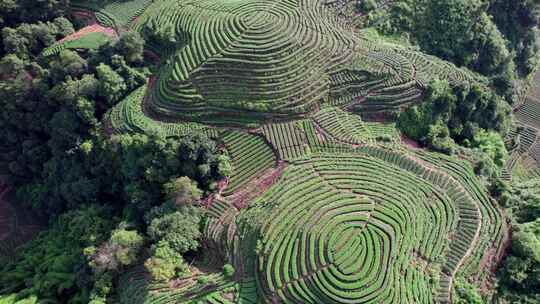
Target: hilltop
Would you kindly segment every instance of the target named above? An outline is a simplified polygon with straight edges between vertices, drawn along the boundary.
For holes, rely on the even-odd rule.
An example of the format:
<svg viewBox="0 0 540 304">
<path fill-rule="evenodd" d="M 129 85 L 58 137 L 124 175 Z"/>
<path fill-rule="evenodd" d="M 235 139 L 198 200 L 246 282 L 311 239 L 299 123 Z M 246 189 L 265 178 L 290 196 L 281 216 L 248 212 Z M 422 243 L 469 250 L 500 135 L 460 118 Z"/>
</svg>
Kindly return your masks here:
<svg viewBox="0 0 540 304">
<path fill-rule="evenodd" d="M 6 264 L 0 271 L 0 302 L 125 303 L 481 303 L 483 299 L 533 299 L 539 295 L 513 288 L 519 275 L 532 277 L 537 236 L 534 190 L 540 166 L 536 86 L 520 50 L 512 49 L 522 37 L 510 37 L 499 13 L 505 6 L 498 0 L 485 7 L 476 2 L 411 0 L 399 1 L 251 0 L 96 0 L 50 5 L 51 15 L 36 16 L 34 25 L 18 25 L 33 14 L 11 15 L 10 28 L 4 29 L 1 87 L 6 106 L 4 144 L 0 145 L 0 171 L 8 185 L 0 198 L 0 260 Z M 473 22 L 458 19 L 442 37 L 469 26 L 475 30 L 452 44 L 439 37 L 426 38 L 427 16 L 460 8 L 462 13 L 482 15 Z M 429 23 L 436 29 L 453 16 L 440 15 L 441 22 Z M 527 266 L 516 275 L 515 260 Z M 489 57 L 476 51 L 489 46 Z"/>
</svg>

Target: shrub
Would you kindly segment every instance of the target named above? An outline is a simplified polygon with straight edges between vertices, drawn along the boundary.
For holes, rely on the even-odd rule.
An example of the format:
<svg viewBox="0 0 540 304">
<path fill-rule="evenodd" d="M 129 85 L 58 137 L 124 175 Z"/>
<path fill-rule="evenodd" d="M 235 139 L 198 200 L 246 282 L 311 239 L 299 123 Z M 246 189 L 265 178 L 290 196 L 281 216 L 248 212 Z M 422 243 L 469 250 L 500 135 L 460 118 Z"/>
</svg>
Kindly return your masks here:
<svg viewBox="0 0 540 304">
<path fill-rule="evenodd" d="M 223 273 L 225 277 L 232 277 L 235 271 L 234 267 L 230 264 L 225 264 L 223 267 Z"/>
<path fill-rule="evenodd" d="M 174 250 L 170 248 L 168 244 L 164 242 L 159 242 L 155 248 L 153 256 L 145 261 L 144 266 L 151 275 L 154 280 L 161 281 L 167 281 L 179 275 L 189 273 L 189 269 L 182 256 Z"/>
</svg>

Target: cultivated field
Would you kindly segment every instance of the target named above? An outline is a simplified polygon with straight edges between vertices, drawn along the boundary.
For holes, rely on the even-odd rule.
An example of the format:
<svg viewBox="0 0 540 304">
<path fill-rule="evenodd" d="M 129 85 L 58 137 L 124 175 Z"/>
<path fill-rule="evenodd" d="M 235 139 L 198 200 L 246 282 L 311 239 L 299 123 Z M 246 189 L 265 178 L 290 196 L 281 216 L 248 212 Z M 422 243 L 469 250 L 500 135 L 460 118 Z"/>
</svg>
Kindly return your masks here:
<svg viewBox="0 0 540 304">
<path fill-rule="evenodd" d="M 523 101 L 515 110 L 516 126 L 507 137 L 507 141 L 514 141 L 516 144 L 512 151 L 510 160 L 507 163 L 504 175 L 507 180 L 514 178 L 518 180 L 524 180 L 536 177 L 540 177 L 540 72 L 537 72 L 531 81 L 531 85 L 528 92 Z"/>
<path fill-rule="evenodd" d="M 210 218 L 206 226 L 205 249 L 214 266 L 227 262 L 233 264 L 237 272 L 234 280 L 227 280 L 215 271 L 214 283 L 205 289 L 196 283 L 196 276 L 182 280 L 181 286 L 150 283 L 142 273 L 126 275 L 126 279 L 136 280 L 139 287 L 127 288 L 122 292 L 125 304 L 135 297 L 138 303 L 172 303 L 180 299 L 215 303 L 450 303 L 453 277 L 459 274 L 480 282 L 488 278 L 489 272 L 478 270 L 493 267 L 506 235 L 506 223 L 469 165 L 453 158 L 420 150 L 408 151 L 401 145 L 398 133 L 392 125 L 364 122 L 357 116 L 328 106 L 310 118 L 290 123 L 267 124 L 249 132 L 219 128 L 216 137 L 222 141 L 233 162 L 233 174 L 224 190 L 206 207 Z"/>
<path fill-rule="evenodd" d="M 141 266 L 124 274 L 120 283 L 119 303 L 451 303 L 454 278 L 459 275 L 475 282 L 485 282 L 501 250 L 507 232 L 506 221 L 475 175 L 470 165 L 463 160 L 405 147 L 393 123 L 370 122 L 360 117 L 384 117 L 420 100 L 428 82 L 434 78 L 445 79 L 453 83 L 486 81 L 481 77 L 436 58 L 405 47 L 375 40 L 354 29 L 354 24 L 335 15 L 336 7 L 317 0 L 265 0 L 193 1 L 162 0 L 158 1 L 129 1 L 138 4 L 128 10 L 120 1 L 112 1 L 102 8 L 86 6 L 85 10 L 95 11 L 99 24 L 116 28 L 132 28 L 146 36 L 152 49 L 161 57 L 158 73 L 106 114 L 106 129 L 110 134 L 158 131 L 171 136 L 181 136 L 193 132 L 202 132 L 219 141 L 232 162 L 232 174 L 213 197 L 204 204 L 209 218 L 205 226 L 205 268 L 195 264 L 192 276 L 165 283 L 151 282 Z M 159 42 L 148 32 L 157 29 L 174 32 L 175 42 Z M 219 268 L 225 263 L 233 264 L 236 272 L 232 278 L 225 278 Z M 523 150 L 540 151 L 539 144 L 524 135 Z M 204 274 L 208 279 L 203 283 L 198 279 Z"/>
<path fill-rule="evenodd" d="M 322 6 L 321 1 L 313 0 L 296 1 L 292 0 L 271 1 L 253 0 L 225 1 L 181 1 L 166 0 L 154 2 L 138 15 L 134 28 L 145 35 L 154 28 L 175 32 L 176 42 L 162 45 L 154 41 L 151 47 L 161 55 L 162 65 L 155 85 L 151 86 L 152 96 L 148 103 L 149 109 L 160 117 L 171 119 L 204 122 L 215 125 L 230 124 L 243 125 L 302 117 L 316 111 L 321 104 L 330 104 L 347 108 L 365 115 L 395 111 L 419 99 L 426 84 L 433 78 L 447 79 L 453 83 L 475 80 L 483 81 L 480 77 L 433 57 L 399 46 L 375 41 L 355 31 L 353 26 L 335 15 L 333 9 Z"/>
</svg>

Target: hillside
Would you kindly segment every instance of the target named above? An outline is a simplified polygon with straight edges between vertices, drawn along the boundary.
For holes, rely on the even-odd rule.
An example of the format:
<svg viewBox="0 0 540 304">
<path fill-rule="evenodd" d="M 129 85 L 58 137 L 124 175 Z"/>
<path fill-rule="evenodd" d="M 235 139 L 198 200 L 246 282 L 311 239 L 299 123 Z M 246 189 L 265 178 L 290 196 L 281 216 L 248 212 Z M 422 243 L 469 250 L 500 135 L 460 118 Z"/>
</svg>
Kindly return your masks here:
<svg viewBox="0 0 540 304">
<path fill-rule="evenodd" d="M 351 24 L 335 15 L 333 9 L 326 7 L 320 1 L 204 1 L 195 3 L 187 1 L 161 1 L 151 5 L 138 17 L 134 29 L 153 37 L 152 28 L 167 31 L 174 41 L 156 41 L 168 43 L 167 48 L 158 47 L 162 63 L 155 84 L 149 89 L 152 93 L 148 101 L 148 111 L 159 117 L 217 124 L 226 123 L 230 124 L 296 118 L 312 113 L 322 104 L 331 104 L 363 113 L 396 110 L 418 100 L 425 85 L 435 78 L 446 79 L 452 83 L 473 80 L 472 74 L 435 58 L 394 45 L 374 41 L 357 32 Z"/>
<path fill-rule="evenodd" d="M 486 72 L 484 63 L 476 65 L 426 48 L 426 38 L 409 34 L 415 28 L 403 26 L 399 35 L 388 29 L 397 11 L 423 4 L 428 12 L 430 1 L 224 0 L 180 0 L 75 1 L 53 13 L 71 18 L 46 22 L 51 38 L 38 46 L 27 46 L 24 57 L 10 38 L 17 30 L 5 29 L 3 44 L 18 51 L 7 52 L 0 66 L 3 95 L 15 98 L 1 124 L 6 129 L 0 149 L 0 173 L 11 186 L 0 184 L 0 223 L 0 261 L 7 261 L 0 271 L 0 303 L 123 303 L 130 304 L 187 303 L 483 303 L 540 297 L 535 290 L 515 292 L 518 274 L 532 276 L 539 263 L 534 257 L 539 238 L 536 181 L 540 174 L 540 103 L 539 76 L 519 76 L 517 64 L 513 85 L 531 85 L 526 94 L 518 95 L 519 87 L 502 90 L 505 72 Z M 528 262 L 516 275 L 514 256 Z M 41 120 L 43 127 L 30 127 L 18 122 L 22 116 L 28 125 Z"/>
</svg>

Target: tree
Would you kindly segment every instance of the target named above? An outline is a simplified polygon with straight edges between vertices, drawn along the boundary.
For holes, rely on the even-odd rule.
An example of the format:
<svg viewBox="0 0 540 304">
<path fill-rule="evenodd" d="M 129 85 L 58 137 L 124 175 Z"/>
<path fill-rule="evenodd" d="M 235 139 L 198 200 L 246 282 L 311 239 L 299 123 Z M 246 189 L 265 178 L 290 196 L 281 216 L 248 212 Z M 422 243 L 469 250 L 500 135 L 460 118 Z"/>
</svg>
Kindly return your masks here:
<svg viewBox="0 0 540 304">
<path fill-rule="evenodd" d="M 69 9 L 69 0 L 49 0 L 39 1 L 17 0 L 4 0 L 0 2 L 0 24 L 11 25 L 17 24 L 23 22 L 33 22 L 50 20 L 59 16 L 64 16 Z"/>
<path fill-rule="evenodd" d="M 199 240 L 202 234 L 200 230 L 201 218 L 199 209 L 192 207 L 183 207 L 178 211 L 152 219 L 147 232 L 150 238 L 155 242 L 164 242 L 172 249 L 181 254 L 197 249 L 199 246 Z"/>
<path fill-rule="evenodd" d="M 449 131 L 447 126 L 440 123 L 435 123 L 429 127 L 429 132 L 428 132 L 426 141 L 429 147 L 436 151 L 448 154 L 452 154 L 455 149 L 455 144 L 454 140 L 450 136 Z"/>
<path fill-rule="evenodd" d="M 515 54 L 515 64 L 520 75 L 527 75 L 533 71 L 538 61 L 538 43 L 537 26 L 539 21 L 538 14 L 539 0 L 517 0 L 513 1 L 497 0 L 490 0 L 489 12 L 493 17 L 494 22 L 508 40 L 507 44 Z"/>
<path fill-rule="evenodd" d="M 176 32 L 174 25 L 170 24 L 165 25 L 159 24 L 155 24 L 151 22 L 146 24 L 145 30 L 153 40 L 164 46 L 176 44 L 178 42 Z"/>
<path fill-rule="evenodd" d="M 105 240 L 114 223 L 108 218 L 111 210 L 94 205 L 88 207 L 68 212 L 60 216 L 52 227 L 28 243 L 19 253 L 12 262 L 7 263 L 0 268 L 0 285 L 7 290 L 17 293 L 22 297 L 26 295 L 35 295 L 40 301 L 56 301 L 79 298 L 81 302 L 87 302 L 87 290 L 91 289 L 93 282 L 86 280 L 90 273 L 82 254 L 83 248 L 96 245 Z"/>
<path fill-rule="evenodd" d="M 73 28 L 65 18 L 60 18 L 47 22 L 39 22 L 31 24 L 27 23 L 23 23 L 19 24 L 15 27 L 4 27 L 2 30 L 2 38 L 3 52 L 8 53 L 6 54 L 12 53 L 24 59 L 29 59 L 36 56 L 41 52 L 43 48 L 50 46 L 55 43 L 57 38 L 63 38 L 63 35 L 70 34 Z"/>
<path fill-rule="evenodd" d="M 145 261 L 144 266 L 151 275 L 154 280 L 161 281 L 168 281 L 175 277 L 189 273 L 189 269 L 181 254 L 170 248 L 166 242 L 159 242 L 153 249 L 153 255 Z"/>
<path fill-rule="evenodd" d="M 508 131 L 511 120 L 510 116 L 511 110 L 507 103 L 491 91 L 477 84 L 470 85 L 458 85 L 451 88 L 447 81 L 434 80 L 428 86 L 424 102 L 420 105 L 414 106 L 401 113 L 398 118 L 397 127 L 408 136 L 436 149 L 448 152 L 452 150 L 452 140 L 462 145 L 472 141 L 476 138 L 484 140 L 490 138 L 493 147 L 500 148 L 493 150 L 493 155 L 499 163 L 504 162 L 504 149 L 495 144 L 500 143 L 490 131 L 496 132 L 504 135 Z M 480 132 L 488 132 L 489 137 Z"/>
<path fill-rule="evenodd" d="M 98 274 L 108 271 L 118 271 L 132 264 L 137 261 L 138 255 L 144 243 L 144 238 L 135 230 L 127 230 L 123 227 L 121 227 L 112 231 L 110 239 L 102 244 L 98 248 L 94 247 L 86 248 L 85 252 L 90 261 L 89 264 Z"/>
<path fill-rule="evenodd" d="M 432 122 L 432 119 L 428 113 L 421 107 L 415 105 L 408 108 L 404 111 L 399 114 L 399 118 L 397 123 L 397 127 L 405 134 L 413 139 L 420 140 L 429 132 L 429 127 Z"/>
<path fill-rule="evenodd" d="M 87 70 L 87 61 L 81 57 L 75 52 L 70 50 L 62 50 L 57 56 L 57 58 L 51 62 L 50 67 L 51 78 L 55 82 L 59 82 L 65 80 L 66 76 L 70 76 L 72 79 L 81 77 Z"/>
<path fill-rule="evenodd" d="M 455 290 L 455 296 L 454 303 L 459 304 L 483 304 L 485 303 L 480 295 L 474 285 L 468 282 L 464 279 L 460 277 L 456 279 Z"/>
<path fill-rule="evenodd" d="M 177 206 L 184 206 L 192 204 L 196 202 L 201 199 L 202 192 L 197 186 L 197 184 L 188 178 L 184 176 L 185 177 L 176 178 L 165 184 L 164 185 L 164 191 L 167 198 L 173 200 Z"/>
<path fill-rule="evenodd" d="M 221 176 L 226 177 L 227 177 L 231 176 L 233 168 L 229 157 L 225 154 L 222 154 L 218 156 L 218 170 Z"/>
<path fill-rule="evenodd" d="M 99 95 L 107 101 L 109 106 L 113 105 L 121 99 L 126 93 L 127 87 L 123 78 L 109 66 L 105 64 L 101 63 L 96 69 L 97 75 L 99 82 Z"/>
<path fill-rule="evenodd" d="M 498 187 L 496 194 L 500 203 L 509 211 L 512 221 L 512 243 L 506 257 L 499 270 L 497 276 L 500 281 L 497 296 L 511 303 L 538 303 L 540 300 L 540 294 L 537 292 L 540 288 L 540 186 L 540 179 L 534 179 L 526 182 L 514 184 L 510 186 L 503 183 Z"/>
<path fill-rule="evenodd" d="M 500 200 L 504 207 L 511 211 L 513 217 L 517 223 L 524 223 L 533 221 L 538 218 L 540 218 L 540 179 L 533 179 L 528 181 L 520 183 L 514 183 L 509 189 L 505 189 L 500 195 L 501 199 Z"/>
<path fill-rule="evenodd" d="M 131 91 L 136 89 L 145 84 L 147 80 L 147 74 L 139 70 L 128 65 L 122 56 L 118 55 L 112 55 L 111 58 L 111 65 L 114 69 L 124 80 L 126 84 L 128 90 Z"/>
<path fill-rule="evenodd" d="M 402 0 L 393 2 L 386 14 L 384 10 L 376 10 L 370 23 L 383 33 L 408 37 L 412 44 L 416 44 L 425 52 L 453 62 L 460 66 L 465 66 L 490 78 L 497 93 L 511 103 L 516 100 L 519 84 L 515 76 L 517 70 L 519 78 L 523 78 L 533 71 L 539 58 L 537 38 L 538 11 L 540 0 L 520 0 L 514 1 L 496 0 Z"/>
<path fill-rule="evenodd" d="M 234 267 L 230 264 L 225 264 L 223 267 L 223 272 L 224 276 L 228 278 L 232 277 L 235 272 L 235 271 Z"/>
<path fill-rule="evenodd" d="M 496 165 L 502 168 L 508 157 L 508 153 L 505 146 L 504 141 L 499 134 L 492 131 L 488 132 L 484 130 L 480 130 L 475 136 L 473 140 L 473 147 L 478 148 L 489 156 L 493 161 Z"/>
<path fill-rule="evenodd" d="M 142 62 L 143 58 L 144 41 L 138 32 L 129 31 L 121 34 L 119 40 L 115 43 L 114 47 L 117 53 L 125 57 L 126 61 L 129 63 L 133 63 Z"/>
<path fill-rule="evenodd" d="M 183 137 L 167 137 L 159 132 L 143 135 L 105 136 L 99 126 L 106 112 L 128 93 L 146 82 L 148 71 L 140 60 L 142 56 L 142 42 L 138 34 L 124 34 L 117 43 L 104 46 L 97 51 L 78 52 L 67 50 L 49 58 L 41 56 L 43 49 L 73 32 L 73 27 L 67 19 L 61 17 L 53 20 L 51 16 L 62 15 L 59 0 L 30 1 L 26 0 L 0 1 L 1 40 L 0 45 L 0 167 L 3 175 L 7 171 L 21 201 L 29 203 L 21 208 L 31 208 L 51 219 L 49 227 L 19 252 L 14 261 L 0 267 L 0 289 L 14 292 L 17 299 L 28 299 L 35 302 L 68 303 L 107 303 L 119 271 L 137 261 L 147 236 L 133 228 L 144 227 L 142 217 L 156 206 L 162 206 L 165 199 L 162 185 L 180 176 L 186 176 L 202 189 L 209 190 L 229 164 L 215 143 L 203 134 L 193 134 Z M 155 224 L 152 253 L 154 264 L 172 268 L 176 276 L 188 271 L 180 251 L 197 249 L 200 236 L 201 215 L 196 210 L 186 211 L 174 207 L 151 218 Z M 134 223 L 132 227 L 117 224 L 119 220 Z M 202 190 L 191 193 L 195 200 L 201 197 Z M 172 212 L 182 212 L 181 216 L 174 215 L 167 217 Z M 42 9 L 38 17 L 34 8 Z"/>
<path fill-rule="evenodd" d="M 540 287 L 540 251 L 540 219 L 537 218 L 535 221 L 523 224 L 516 224 L 510 252 L 498 274 L 501 281 L 500 294 L 513 303 L 537 303 L 540 299 L 540 294 L 537 292 Z"/>
<path fill-rule="evenodd" d="M 121 229 L 114 230 L 112 234 L 109 242 L 110 246 L 114 248 L 115 252 L 114 254 L 120 265 L 125 266 L 130 265 L 136 261 L 138 253 L 142 247 L 144 240 L 142 236 L 135 230 L 126 230 L 123 228 L 119 228 Z"/>
<path fill-rule="evenodd" d="M 477 16 L 481 15 L 481 2 L 477 0 L 472 1 L 462 0 L 434 0 L 425 2 L 426 6 L 424 15 L 417 35 L 419 42 L 423 49 L 442 58 L 449 59 L 462 65 L 469 65 L 473 59 L 473 53 L 467 51 L 468 45 L 474 38 L 472 28 L 476 20 Z"/>
</svg>

